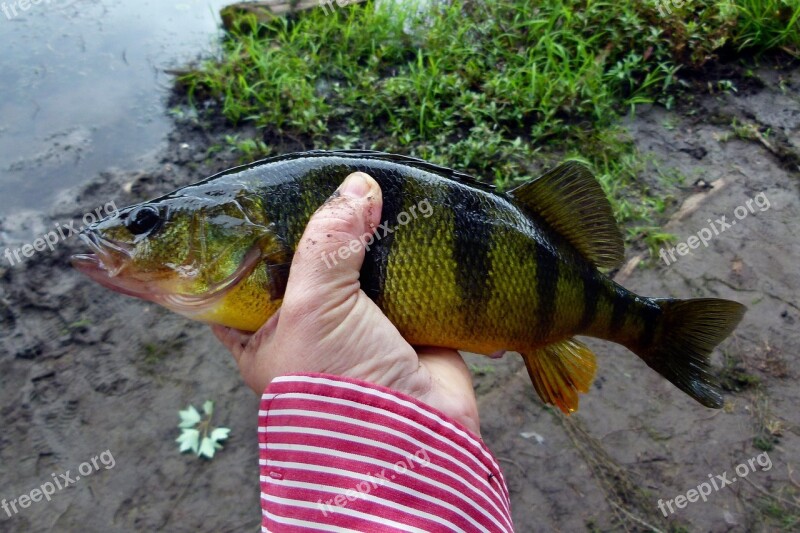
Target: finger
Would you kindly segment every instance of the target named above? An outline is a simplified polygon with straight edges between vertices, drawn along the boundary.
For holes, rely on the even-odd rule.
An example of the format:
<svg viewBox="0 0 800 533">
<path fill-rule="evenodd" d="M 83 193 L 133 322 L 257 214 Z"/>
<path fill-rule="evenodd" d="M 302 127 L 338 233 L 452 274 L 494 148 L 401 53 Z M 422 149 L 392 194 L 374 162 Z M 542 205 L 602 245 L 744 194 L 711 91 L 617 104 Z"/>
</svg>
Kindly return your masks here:
<svg viewBox="0 0 800 533">
<path fill-rule="evenodd" d="M 212 331 L 217 338 L 231 353 L 238 364 L 240 364 L 242 355 L 252 335 L 248 333 L 232 328 L 215 324 L 210 326 Z"/>
<path fill-rule="evenodd" d="M 437 356 L 441 355 L 445 356 L 452 357 L 456 356 L 461 357 L 460 353 L 455 349 L 431 346 L 415 346 L 415 350 L 416 350 L 419 356 L 428 355 L 433 356 Z"/>
<path fill-rule="evenodd" d="M 382 205 L 382 197 L 380 187 L 374 179 L 360 171 L 348 176 L 334 194 L 317 211 L 310 219 L 293 259 L 284 300 L 284 307 L 304 307 L 305 302 L 325 302 L 328 307 L 336 306 L 359 290 L 359 274 L 367 248 L 372 244 L 374 228 L 379 224 Z"/>
<path fill-rule="evenodd" d="M 420 347 L 416 349 L 421 363 L 428 365 L 428 367 L 434 370 L 433 373 L 438 375 L 440 372 L 444 372 L 460 386 L 467 384 L 472 387 L 472 377 L 468 367 L 459 352 L 453 349 L 436 347 Z"/>
</svg>

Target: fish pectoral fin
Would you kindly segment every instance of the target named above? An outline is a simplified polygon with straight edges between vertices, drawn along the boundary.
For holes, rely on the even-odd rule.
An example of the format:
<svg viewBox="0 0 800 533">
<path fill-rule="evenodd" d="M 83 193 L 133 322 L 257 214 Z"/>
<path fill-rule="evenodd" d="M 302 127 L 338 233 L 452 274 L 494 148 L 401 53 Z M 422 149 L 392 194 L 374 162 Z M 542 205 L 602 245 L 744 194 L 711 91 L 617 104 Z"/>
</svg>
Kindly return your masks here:
<svg viewBox="0 0 800 533">
<path fill-rule="evenodd" d="M 556 232 L 565 238 L 590 262 L 596 266 L 612 268 L 620 265 L 624 258 L 623 240 L 612 211 L 611 205 L 598 181 L 586 166 L 574 161 L 567 161 L 538 178 L 522 185 L 508 193 L 529 211 L 544 218 Z"/>
<path fill-rule="evenodd" d="M 585 393 L 589 391 L 596 371 L 596 361 L 595 356 L 588 347 L 573 338 L 551 344 L 529 353 L 522 353 L 530 377 L 534 387 L 541 399 L 546 403 L 554 405 L 566 414 L 570 414 L 578 409 L 579 400 L 578 392 Z"/>
</svg>

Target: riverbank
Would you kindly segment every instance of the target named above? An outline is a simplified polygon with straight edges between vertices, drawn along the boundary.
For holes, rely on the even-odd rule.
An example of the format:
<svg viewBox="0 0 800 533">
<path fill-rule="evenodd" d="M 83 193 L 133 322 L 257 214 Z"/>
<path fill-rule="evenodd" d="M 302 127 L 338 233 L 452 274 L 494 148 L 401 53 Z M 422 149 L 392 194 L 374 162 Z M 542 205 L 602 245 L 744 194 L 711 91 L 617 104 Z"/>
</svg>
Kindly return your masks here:
<svg viewBox="0 0 800 533">
<path fill-rule="evenodd" d="M 800 465 L 800 393 L 795 385 L 800 369 L 799 247 L 795 234 L 799 211 L 797 153 L 800 148 L 800 68 L 787 56 L 766 56 L 758 64 L 713 60 L 686 81 L 690 90 L 671 106 L 640 104 L 635 115 L 612 120 L 601 129 L 629 139 L 606 149 L 615 161 L 592 160 L 599 173 L 630 168 L 627 187 L 609 189 L 628 233 L 627 265 L 616 279 L 639 294 L 677 297 L 710 296 L 736 299 L 750 308 L 741 326 L 715 353 L 714 362 L 725 378 L 726 408 L 716 411 L 698 406 L 621 347 L 594 341 L 599 375 L 577 414 L 567 418 L 538 402 L 520 359 L 511 353 L 499 360 L 469 356 L 481 408 L 483 438 L 500 460 L 511 491 L 514 518 L 518 531 L 789 531 L 800 522 L 796 468 Z M 150 304 L 109 292 L 80 276 L 69 266 L 68 256 L 83 249 L 73 237 L 16 265 L 0 265 L 0 412 L 4 430 L 0 436 L 0 479 L 6 480 L 0 499 L 12 500 L 107 451 L 114 456 L 114 468 L 101 468 L 66 489 L 11 516 L 0 510 L 0 523 L 6 531 L 103 530 L 239 531 L 258 528 L 260 520 L 256 436 L 257 399 L 242 385 L 235 365 L 206 328 Z M 223 100 L 197 98 L 199 113 L 193 111 L 180 91 L 175 98 L 175 128 L 152 164 L 129 171 L 111 170 L 64 195 L 51 212 L 26 218 L 32 236 L 75 221 L 112 201 L 119 207 L 160 195 L 268 150 L 276 153 L 315 147 L 317 142 L 369 148 L 373 141 L 365 127 L 343 139 L 339 129 L 320 139 L 225 118 Z M 215 400 L 215 423 L 231 428 L 231 435 L 212 462 L 177 453 L 178 409 Z M 738 223 L 668 265 L 656 254 L 659 248 L 679 245 L 724 215 Z M 571 153 L 553 143 L 514 159 L 521 169 L 534 169 Z M 706 500 L 677 505 L 678 498 L 713 477 L 726 474 L 738 480 L 709 494 Z M 471 156 L 485 170 L 504 157 L 492 151 L 492 138 L 475 134 Z M 770 204 L 738 220 L 736 210 L 761 193 Z M 646 208 L 650 222 L 625 217 L 633 208 Z M 736 466 L 755 464 L 743 477 Z M 769 457 L 771 467 L 759 466 L 758 457 Z M 492 170 L 481 176 L 495 180 Z"/>
</svg>

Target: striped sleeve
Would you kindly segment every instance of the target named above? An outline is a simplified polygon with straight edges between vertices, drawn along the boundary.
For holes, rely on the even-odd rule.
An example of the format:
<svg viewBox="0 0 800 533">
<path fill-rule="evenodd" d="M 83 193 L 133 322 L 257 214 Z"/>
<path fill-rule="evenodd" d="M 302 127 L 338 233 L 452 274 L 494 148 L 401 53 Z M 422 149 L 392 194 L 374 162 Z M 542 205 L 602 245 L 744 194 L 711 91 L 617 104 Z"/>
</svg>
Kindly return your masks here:
<svg viewBox="0 0 800 533">
<path fill-rule="evenodd" d="M 481 440 L 457 422 L 436 410 L 402 393 L 362 381 L 321 374 L 302 374 L 275 378 L 263 395 L 259 415 L 259 430 L 262 531 L 277 532 L 321 531 L 513 532 L 507 488 L 496 460 Z"/>
</svg>

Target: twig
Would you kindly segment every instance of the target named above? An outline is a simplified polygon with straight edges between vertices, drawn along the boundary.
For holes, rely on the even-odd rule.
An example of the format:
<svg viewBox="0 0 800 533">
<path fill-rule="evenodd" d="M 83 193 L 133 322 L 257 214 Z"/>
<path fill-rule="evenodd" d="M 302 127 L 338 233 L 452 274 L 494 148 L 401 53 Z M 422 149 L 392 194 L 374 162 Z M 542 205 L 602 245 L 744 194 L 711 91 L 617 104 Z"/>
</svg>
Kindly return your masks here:
<svg viewBox="0 0 800 533">
<path fill-rule="evenodd" d="M 800 489 L 800 483 L 797 482 L 793 477 L 793 471 L 790 464 L 789 464 L 788 469 L 788 477 L 791 483 L 796 487 Z"/>
<path fill-rule="evenodd" d="M 512 459 L 503 457 L 498 457 L 498 461 L 508 463 L 513 465 L 517 467 L 523 474 L 524 475 L 526 475 L 526 472 L 524 468 L 518 463 Z"/>
<path fill-rule="evenodd" d="M 622 269 L 614 276 L 614 280 L 618 283 L 624 283 L 627 279 L 634 271 L 638 265 L 644 258 L 646 254 L 640 254 L 630 259 Z"/>
<path fill-rule="evenodd" d="M 764 495 L 775 500 L 790 506 L 800 509 L 800 504 L 785 499 L 770 493 L 765 489 L 749 479 L 745 477 L 741 479 L 743 479 L 760 492 Z"/>
<path fill-rule="evenodd" d="M 657 528 L 648 523 L 634 515 L 610 499 L 606 501 L 627 516 L 630 519 L 644 526 L 657 533 L 664 533 L 664 531 Z"/>
</svg>

